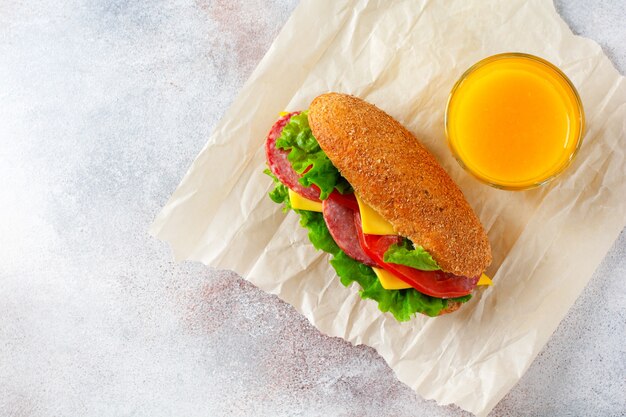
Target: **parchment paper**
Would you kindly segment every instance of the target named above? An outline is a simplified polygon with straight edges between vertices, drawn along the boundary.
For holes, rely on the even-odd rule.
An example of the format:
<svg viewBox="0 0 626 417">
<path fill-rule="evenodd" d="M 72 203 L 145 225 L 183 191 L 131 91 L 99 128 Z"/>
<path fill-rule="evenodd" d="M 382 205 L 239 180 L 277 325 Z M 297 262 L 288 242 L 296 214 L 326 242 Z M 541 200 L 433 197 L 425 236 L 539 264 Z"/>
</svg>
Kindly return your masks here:
<svg viewBox="0 0 626 417">
<path fill-rule="evenodd" d="M 170 244 L 177 259 L 196 260 L 215 267 L 233 269 L 259 287 L 291 303 L 322 332 L 376 348 L 402 380 L 424 397 L 445 404 L 453 403 L 478 415 L 486 415 L 521 377 L 573 303 L 626 223 L 626 84 L 595 42 L 574 36 L 547 0 L 371 1 L 305 0 L 300 4 L 152 226 L 151 233 Z M 420 138 L 458 183 L 488 231 L 495 259 L 489 270 L 496 286 L 479 290 L 475 297 L 457 313 L 434 319 L 421 316 L 407 323 L 397 323 L 390 314 L 381 313 L 374 302 L 360 300 L 356 286 L 344 289 L 329 265 L 327 256 L 313 249 L 293 212 L 286 215 L 267 196 L 272 181 L 261 173 L 264 167 L 263 140 L 280 111 L 305 109 L 316 95 L 329 91 L 351 93 L 374 103 L 399 120 Z M 558 65 L 578 88 L 587 114 L 587 132 L 578 156 L 568 171 L 548 186 L 527 192 L 504 192 L 479 183 L 460 168 L 446 147 L 442 120 L 448 93 L 464 69 L 488 55 L 515 50 L 538 55 Z"/>
</svg>

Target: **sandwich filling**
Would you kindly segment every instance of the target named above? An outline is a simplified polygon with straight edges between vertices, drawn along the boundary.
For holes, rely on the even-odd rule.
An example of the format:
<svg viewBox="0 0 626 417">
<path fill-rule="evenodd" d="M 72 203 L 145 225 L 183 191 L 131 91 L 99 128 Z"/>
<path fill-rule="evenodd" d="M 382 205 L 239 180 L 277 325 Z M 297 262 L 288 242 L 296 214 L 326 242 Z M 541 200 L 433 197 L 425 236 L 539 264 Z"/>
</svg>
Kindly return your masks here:
<svg viewBox="0 0 626 417">
<path fill-rule="evenodd" d="M 424 248 L 394 232 L 393 227 L 355 195 L 350 185 L 328 158 L 311 132 L 306 111 L 286 114 L 276 122 L 267 138 L 266 149 L 268 168 L 265 172 L 274 178 L 275 188 L 268 194 L 274 202 L 283 204 L 285 211 L 292 209 L 300 215 L 300 224 L 308 230 L 308 235 L 315 248 L 323 250 L 332 255 L 331 263 L 345 287 L 356 281 L 361 287 L 360 297 L 377 301 L 380 311 L 391 312 L 398 321 L 408 321 L 416 312 L 435 317 L 452 305 L 468 301 L 477 285 L 490 284 L 488 277 L 463 277 L 444 272 L 433 258 Z"/>
</svg>

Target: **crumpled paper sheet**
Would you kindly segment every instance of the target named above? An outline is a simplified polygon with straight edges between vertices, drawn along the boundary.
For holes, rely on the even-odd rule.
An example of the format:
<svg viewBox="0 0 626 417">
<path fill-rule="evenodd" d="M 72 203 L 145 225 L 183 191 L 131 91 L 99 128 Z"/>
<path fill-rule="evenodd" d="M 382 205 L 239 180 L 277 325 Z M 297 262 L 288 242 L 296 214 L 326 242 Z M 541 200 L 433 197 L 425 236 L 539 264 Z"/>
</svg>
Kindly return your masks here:
<svg viewBox="0 0 626 417">
<path fill-rule="evenodd" d="M 197 260 L 214 267 L 232 269 L 258 286 L 292 304 L 322 332 L 376 348 L 401 380 L 424 397 L 445 404 L 453 403 L 478 415 L 486 415 L 522 376 L 587 283 L 626 222 L 626 84 L 595 42 L 573 35 L 548 0 L 378 1 L 305 0 L 300 4 L 152 226 L 151 233 L 170 244 L 177 259 Z M 420 138 L 457 182 L 487 229 L 495 258 L 490 270 L 496 286 L 481 289 L 459 312 L 434 319 L 420 316 L 407 323 L 397 323 L 391 315 L 381 313 L 374 302 L 360 300 L 356 286 L 344 289 L 328 263 L 328 256 L 313 249 L 293 212 L 286 215 L 267 196 L 272 181 L 260 172 L 264 169 L 263 140 L 281 110 L 305 109 L 316 95 L 333 90 L 356 95 L 374 103 L 399 120 Z M 586 110 L 587 132 L 578 156 L 569 169 L 550 185 L 527 192 L 500 191 L 478 182 L 460 168 L 447 149 L 442 119 L 449 91 L 465 69 L 485 56 L 508 51 L 521 51 L 541 56 L 559 66 L 578 88 Z"/>
</svg>

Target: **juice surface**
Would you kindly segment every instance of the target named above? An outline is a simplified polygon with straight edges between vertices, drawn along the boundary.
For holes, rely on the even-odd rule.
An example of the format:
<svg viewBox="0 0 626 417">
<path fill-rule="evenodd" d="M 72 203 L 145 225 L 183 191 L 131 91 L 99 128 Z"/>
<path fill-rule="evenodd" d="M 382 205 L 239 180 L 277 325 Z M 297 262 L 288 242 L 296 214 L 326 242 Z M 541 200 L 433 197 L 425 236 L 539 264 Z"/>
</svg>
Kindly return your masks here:
<svg viewBox="0 0 626 417">
<path fill-rule="evenodd" d="M 544 61 L 523 56 L 508 56 L 486 61 L 468 72 L 457 85 L 451 95 L 446 116 L 446 127 L 450 146 L 457 157 L 467 169 L 479 178 L 489 183 L 503 188 L 522 189 L 538 185 L 549 179 L 568 165 L 578 147 L 582 131 L 582 107 L 575 91 L 564 75 Z"/>
</svg>

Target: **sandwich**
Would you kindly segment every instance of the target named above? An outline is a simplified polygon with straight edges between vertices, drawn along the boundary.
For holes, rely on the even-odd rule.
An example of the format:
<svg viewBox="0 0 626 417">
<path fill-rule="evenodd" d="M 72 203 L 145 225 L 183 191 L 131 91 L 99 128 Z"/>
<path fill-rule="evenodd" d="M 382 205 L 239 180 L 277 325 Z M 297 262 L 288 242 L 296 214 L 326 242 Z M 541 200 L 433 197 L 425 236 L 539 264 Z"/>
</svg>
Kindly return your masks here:
<svg viewBox="0 0 626 417">
<path fill-rule="evenodd" d="M 358 282 L 361 298 L 376 301 L 381 311 L 391 313 L 399 321 L 409 321 L 417 312 L 433 317 L 452 312 L 470 299 L 477 286 L 492 284 L 484 272 L 492 260 L 489 241 L 483 227 L 459 188 L 423 145 L 404 127 L 381 109 L 354 96 L 336 93 L 328 93 L 316 97 L 307 111 L 284 113 L 272 126 L 265 143 L 267 166 L 266 173 L 274 179 L 274 189 L 268 194 L 274 202 L 283 204 L 284 211 L 293 210 L 300 216 L 300 224 L 308 230 L 308 236 L 314 247 L 331 255 L 330 262 L 345 287 Z"/>
</svg>

